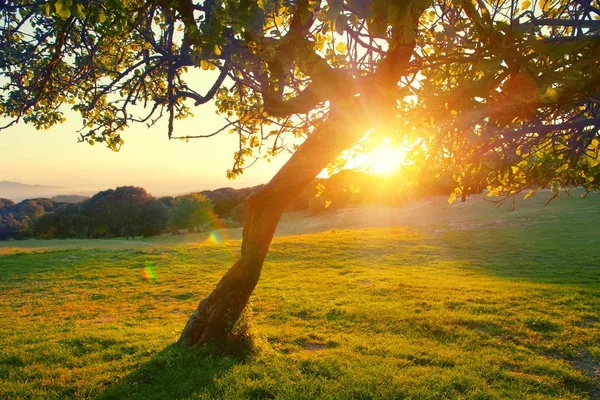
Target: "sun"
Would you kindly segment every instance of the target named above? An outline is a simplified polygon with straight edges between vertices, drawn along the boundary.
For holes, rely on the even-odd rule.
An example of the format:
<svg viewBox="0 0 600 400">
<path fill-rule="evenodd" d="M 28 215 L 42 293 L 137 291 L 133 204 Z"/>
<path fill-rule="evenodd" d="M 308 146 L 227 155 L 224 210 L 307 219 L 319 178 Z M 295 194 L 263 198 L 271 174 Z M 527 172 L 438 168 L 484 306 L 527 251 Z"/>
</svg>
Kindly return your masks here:
<svg viewBox="0 0 600 400">
<path fill-rule="evenodd" d="M 392 146 L 389 144 L 385 144 L 374 149 L 368 154 L 369 162 L 368 170 L 373 174 L 382 175 L 388 175 L 398 170 L 401 164 L 403 164 L 406 153 L 401 148 Z"/>
</svg>

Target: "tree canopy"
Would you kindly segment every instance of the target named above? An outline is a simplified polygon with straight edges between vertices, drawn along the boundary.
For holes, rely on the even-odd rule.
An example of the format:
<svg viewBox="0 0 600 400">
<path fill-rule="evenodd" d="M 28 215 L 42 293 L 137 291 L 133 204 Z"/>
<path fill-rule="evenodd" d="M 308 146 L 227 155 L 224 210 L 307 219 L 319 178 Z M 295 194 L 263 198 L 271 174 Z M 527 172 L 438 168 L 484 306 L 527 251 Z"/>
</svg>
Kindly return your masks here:
<svg viewBox="0 0 600 400">
<path fill-rule="evenodd" d="M 415 0 L 400 2 L 385 0 L 273 1 L 180 0 L 132 1 L 53 0 L 43 1 L 7 1 L 0 11 L 0 73 L 1 79 L 0 114 L 8 118 L 5 126 L 21 120 L 43 129 L 63 121 L 68 107 L 80 113 L 83 123 L 79 139 L 92 144 L 100 142 L 117 151 L 123 143 L 124 128 L 138 122 L 152 126 L 163 117 L 168 120 L 168 136 L 187 139 L 208 136 L 228 130 L 240 137 L 229 177 L 234 177 L 259 157 L 269 158 L 285 150 L 295 151 L 300 138 L 310 136 L 335 111 L 335 107 L 350 104 L 363 117 L 362 133 L 371 132 L 370 142 L 384 136 L 413 146 L 410 160 L 438 173 L 452 172 L 459 194 L 468 195 L 471 175 L 484 173 L 493 189 L 509 194 L 528 188 L 579 184 L 591 190 L 600 184 L 598 116 L 600 4 L 589 0 Z M 179 133 L 175 121 L 192 115 L 193 107 L 212 102 L 227 122 L 219 132 Z M 208 88 L 201 87 L 199 75 L 213 80 Z"/>
<path fill-rule="evenodd" d="M 213 211 L 213 203 L 204 195 L 197 193 L 192 193 L 187 195 L 181 196 L 175 199 L 173 208 L 169 218 L 169 225 L 174 229 L 182 229 L 187 228 L 191 233 L 205 225 L 209 225 L 215 221 L 215 217 Z"/>
</svg>

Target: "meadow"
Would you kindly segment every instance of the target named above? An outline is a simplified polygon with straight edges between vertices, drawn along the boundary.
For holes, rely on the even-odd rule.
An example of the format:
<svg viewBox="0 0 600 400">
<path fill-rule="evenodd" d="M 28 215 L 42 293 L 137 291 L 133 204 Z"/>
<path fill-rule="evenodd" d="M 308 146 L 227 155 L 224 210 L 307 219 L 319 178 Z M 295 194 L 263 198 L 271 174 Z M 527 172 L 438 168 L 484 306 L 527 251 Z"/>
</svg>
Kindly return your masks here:
<svg viewBox="0 0 600 400">
<path fill-rule="evenodd" d="M 0 244 L 0 398 L 15 399 L 270 399 L 429 399 L 452 398 L 487 399 L 600 399 L 600 194 L 579 199 L 580 192 L 560 197 L 543 208 L 550 194 L 542 191 L 509 211 L 510 203 L 499 208 L 475 195 L 466 202 L 449 205 L 444 197 L 433 197 L 395 208 L 367 207 L 339 210 L 315 217 L 293 212 L 283 218 L 252 301 L 254 347 L 180 349 L 174 343 L 194 307 L 215 285 L 239 252 L 239 230 L 128 240 L 67 240 L 8 242 Z"/>
</svg>

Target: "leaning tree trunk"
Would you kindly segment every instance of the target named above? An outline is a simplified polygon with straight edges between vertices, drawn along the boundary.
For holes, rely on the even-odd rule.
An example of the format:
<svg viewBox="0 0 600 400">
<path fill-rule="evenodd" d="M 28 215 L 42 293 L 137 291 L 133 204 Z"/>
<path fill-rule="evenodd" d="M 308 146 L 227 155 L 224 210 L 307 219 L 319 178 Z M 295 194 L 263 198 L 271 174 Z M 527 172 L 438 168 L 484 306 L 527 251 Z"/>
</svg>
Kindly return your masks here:
<svg viewBox="0 0 600 400">
<path fill-rule="evenodd" d="M 281 215 L 291 203 L 319 173 L 334 158 L 357 141 L 365 132 L 364 124 L 350 116 L 356 117 L 356 110 L 345 108 L 347 112 L 330 113 L 330 119 L 308 137 L 296 152 L 266 186 L 248 199 L 248 213 L 244 227 L 241 258 L 227 271 L 213 292 L 200 303 L 188 321 L 178 342 L 183 346 L 189 347 L 207 343 L 216 343 L 227 339 L 231 328 L 241 315 L 259 279 L 263 264 Z"/>
<path fill-rule="evenodd" d="M 292 202 L 331 160 L 354 144 L 365 132 L 364 121 L 357 116 L 358 107 L 346 106 L 339 112 L 331 111 L 330 118 L 311 135 L 305 141 L 289 160 L 266 186 L 248 200 L 248 214 L 244 225 L 241 257 L 227 272 L 210 295 L 200 302 L 185 326 L 179 341 L 182 346 L 189 347 L 207 343 L 220 342 L 227 339 L 229 331 L 244 310 L 261 274 L 263 263 L 279 220 L 284 211 Z"/>
</svg>

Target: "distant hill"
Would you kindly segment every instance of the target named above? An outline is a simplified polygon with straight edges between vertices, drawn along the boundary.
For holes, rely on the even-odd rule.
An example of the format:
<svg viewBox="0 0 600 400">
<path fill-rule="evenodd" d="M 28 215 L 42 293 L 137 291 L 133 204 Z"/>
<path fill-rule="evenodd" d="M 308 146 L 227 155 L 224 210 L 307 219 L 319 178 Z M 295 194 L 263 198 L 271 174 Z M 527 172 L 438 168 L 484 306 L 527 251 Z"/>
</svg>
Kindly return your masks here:
<svg viewBox="0 0 600 400">
<path fill-rule="evenodd" d="M 61 190 L 63 188 L 52 186 L 23 184 L 18 182 L 0 181 L 0 198 L 7 198 L 17 202 L 30 198 L 49 197 L 57 195 Z"/>
<path fill-rule="evenodd" d="M 53 200 L 57 202 L 68 203 L 80 203 L 89 198 L 88 196 L 74 195 L 58 195 L 50 198 Z"/>
<path fill-rule="evenodd" d="M 55 186 L 25 184 L 18 182 L 0 181 L 0 198 L 7 198 L 17 203 L 26 199 L 43 198 L 50 198 L 55 201 L 60 202 L 77 203 L 82 201 L 96 193 L 96 191 L 79 191 L 70 189 L 65 187 Z"/>
</svg>

